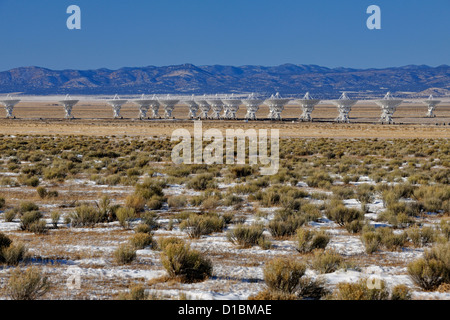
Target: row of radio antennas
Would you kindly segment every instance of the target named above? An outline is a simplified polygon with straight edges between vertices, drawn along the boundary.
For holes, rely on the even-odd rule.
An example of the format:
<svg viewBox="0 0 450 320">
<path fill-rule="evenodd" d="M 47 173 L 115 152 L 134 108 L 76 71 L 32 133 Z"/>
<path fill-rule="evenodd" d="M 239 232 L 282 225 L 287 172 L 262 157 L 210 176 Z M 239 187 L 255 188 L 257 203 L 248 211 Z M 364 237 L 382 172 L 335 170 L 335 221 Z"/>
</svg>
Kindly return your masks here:
<svg viewBox="0 0 450 320">
<path fill-rule="evenodd" d="M 193 95 L 187 98 L 172 96 L 169 94 L 162 96 L 152 95 L 149 99 L 143 93 L 140 99 L 133 100 L 121 99 L 117 94 L 107 102 L 113 109 L 113 114 L 114 118 L 122 118 L 120 113 L 123 105 L 128 102 L 133 102 L 139 106 L 139 117 L 142 119 L 147 118 L 147 113 L 151 109 L 152 113 L 151 118 L 159 118 L 159 108 L 163 106 L 165 118 L 172 118 L 172 114 L 175 107 L 178 103 L 183 103 L 189 107 L 189 118 L 208 118 L 209 111 L 213 110 L 212 119 L 236 119 L 236 114 L 241 104 L 244 104 L 247 109 L 246 119 L 255 120 L 260 106 L 264 104 L 269 107 L 269 113 L 268 118 L 274 120 L 281 120 L 281 114 L 284 110 L 284 108 L 290 101 L 295 100 L 299 103 L 302 109 L 300 120 L 305 121 L 312 121 L 311 115 L 315 107 L 321 100 L 315 99 L 307 92 L 302 99 L 296 99 L 284 98 L 277 92 L 267 99 L 261 99 L 254 93 L 249 94 L 246 98 L 242 99 L 237 97 L 233 94 L 229 95 L 218 95 L 220 94 L 197 96 Z M 380 121 L 386 123 L 391 123 L 393 115 L 397 108 L 404 100 L 394 98 L 390 91 L 381 99 L 373 101 L 381 107 L 382 113 Z M 358 101 L 349 98 L 346 92 L 343 92 L 339 99 L 329 101 L 337 107 L 339 114 L 335 121 L 339 122 L 349 122 L 349 114 L 352 108 Z M 14 99 L 9 93 L 6 98 L 0 101 L 5 108 L 7 118 L 13 118 L 13 108 L 22 100 Z M 72 109 L 80 100 L 72 99 L 68 93 L 64 99 L 58 102 L 64 107 L 66 118 L 73 118 L 72 113 Z M 434 111 L 436 107 L 441 101 L 435 99 L 431 94 L 428 99 L 422 101 L 428 108 L 426 117 L 435 117 Z"/>
</svg>

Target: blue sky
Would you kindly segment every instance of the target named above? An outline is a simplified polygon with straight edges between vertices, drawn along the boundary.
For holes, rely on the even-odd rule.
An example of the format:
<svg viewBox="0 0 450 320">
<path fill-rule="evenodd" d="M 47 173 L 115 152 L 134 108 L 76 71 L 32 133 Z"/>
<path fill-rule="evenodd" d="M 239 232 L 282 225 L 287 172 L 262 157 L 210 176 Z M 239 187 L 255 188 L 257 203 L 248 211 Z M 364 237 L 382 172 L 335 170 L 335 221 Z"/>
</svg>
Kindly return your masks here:
<svg viewBox="0 0 450 320">
<path fill-rule="evenodd" d="M 0 70 L 32 65 L 56 69 L 86 69 L 131 67 L 153 65 L 159 66 L 188 63 L 199 65 L 244 65 L 315 64 L 330 67 L 377 68 L 415 64 L 426 64 L 432 66 L 450 63 L 450 0 L 307 0 L 141 0 L 0 0 Z M 366 26 L 366 8 L 372 4 L 380 6 L 382 13 L 382 30 L 368 30 Z M 72 4 L 80 6 L 82 13 L 82 30 L 70 30 L 66 29 L 67 7 Z M 10 49 L 5 50 L 5 43 Z"/>
</svg>

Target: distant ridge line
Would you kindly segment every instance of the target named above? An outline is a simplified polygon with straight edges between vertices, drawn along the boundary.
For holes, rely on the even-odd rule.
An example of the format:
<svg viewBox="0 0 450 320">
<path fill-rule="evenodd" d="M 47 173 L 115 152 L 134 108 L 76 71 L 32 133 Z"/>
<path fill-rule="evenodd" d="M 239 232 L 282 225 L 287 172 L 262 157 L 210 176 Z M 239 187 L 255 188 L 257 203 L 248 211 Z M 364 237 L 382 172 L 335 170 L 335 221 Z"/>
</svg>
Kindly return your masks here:
<svg viewBox="0 0 450 320">
<path fill-rule="evenodd" d="M 431 93 L 436 96 L 450 96 L 450 66 L 444 65 L 433 67 L 422 65 L 410 65 L 399 67 L 377 69 L 331 68 L 315 65 L 305 65 L 285 64 L 277 66 L 268 66 L 246 65 L 242 66 L 208 65 L 199 66 L 188 64 L 166 66 L 126 67 L 115 70 L 104 68 L 92 70 L 54 70 L 35 66 L 15 68 L 0 73 L 0 94 L 15 93 L 38 95 L 83 94 L 81 95 L 148 94 L 212 94 L 216 93 L 227 94 L 244 94 L 254 92 L 264 95 L 270 95 L 278 91 L 283 95 L 302 95 L 309 90 L 317 98 L 326 99 L 335 97 L 344 91 L 350 92 L 358 97 L 378 97 L 389 91 L 401 97 L 421 97 Z"/>
</svg>

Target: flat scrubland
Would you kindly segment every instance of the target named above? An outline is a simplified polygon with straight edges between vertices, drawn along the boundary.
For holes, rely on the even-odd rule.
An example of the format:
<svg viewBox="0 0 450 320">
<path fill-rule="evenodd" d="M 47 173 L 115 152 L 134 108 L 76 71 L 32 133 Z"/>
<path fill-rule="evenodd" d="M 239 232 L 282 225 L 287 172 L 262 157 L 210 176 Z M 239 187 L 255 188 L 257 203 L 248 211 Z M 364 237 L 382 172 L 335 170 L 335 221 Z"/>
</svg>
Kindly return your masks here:
<svg viewBox="0 0 450 320">
<path fill-rule="evenodd" d="M 394 121 L 400 123 L 414 123 L 419 124 L 426 123 L 430 124 L 450 122 L 450 101 L 444 99 L 441 104 L 437 105 L 435 112 L 436 118 L 425 119 L 427 107 L 418 100 L 411 100 L 398 107 L 394 115 Z M 24 119 L 64 119 L 64 109 L 55 101 L 42 101 L 32 100 L 30 101 L 21 101 L 14 109 L 14 114 L 17 118 Z M 81 98 L 80 102 L 73 108 L 73 116 L 78 119 L 109 119 L 113 116 L 112 108 L 105 102 L 97 100 L 82 100 L 88 98 Z M 381 115 L 381 109 L 373 103 L 365 101 L 359 101 L 352 109 L 350 116 L 352 122 L 361 122 L 365 123 L 378 122 Z M 329 121 L 334 120 L 338 115 L 337 107 L 325 101 L 318 104 L 312 114 L 313 118 L 318 121 Z M 285 108 L 282 114 L 283 119 L 298 119 L 301 114 L 301 107 L 294 102 L 290 102 Z M 122 106 L 121 115 L 126 119 L 136 119 L 139 117 L 138 108 L 134 103 L 129 102 Z M 173 116 L 177 119 L 188 119 L 188 107 L 182 104 L 178 104 L 173 111 Z M 256 115 L 258 119 L 266 119 L 269 112 L 268 106 L 261 105 L 259 110 Z M 237 112 L 237 117 L 244 119 L 246 112 L 246 108 L 242 105 Z M 165 112 L 161 106 L 159 114 L 163 117 Z"/>
<path fill-rule="evenodd" d="M 302 138 L 420 138 L 450 138 L 450 105 L 446 102 L 437 106 L 435 118 L 425 118 L 426 107 L 417 102 L 401 105 L 394 115 L 395 125 L 383 125 L 379 123 L 380 108 L 373 105 L 361 103 L 356 105 L 350 114 L 350 124 L 339 124 L 332 122 L 338 115 L 336 107 L 325 104 L 318 105 L 312 115 L 314 122 L 297 122 L 301 112 L 300 106 L 294 105 L 288 105 L 282 114 L 284 121 L 273 121 L 265 120 L 269 112 L 267 107 L 262 106 L 257 114 L 258 121 L 229 120 L 225 121 L 206 120 L 202 121 L 203 129 L 217 128 L 222 130 L 229 129 L 279 129 L 281 137 Z M 31 102 L 24 101 L 14 108 L 14 114 L 18 119 L 0 119 L 0 134 L 13 135 L 78 135 L 101 136 L 137 136 L 148 137 L 165 135 L 170 136 L 175 129 L 184 128 L 193 131 L 193 121 L 187 119 L 188 113 L 188 107 L 180 105 L 176 106 L 173 114 L 175 119 L 166 120 L 162 119 L 138 120 L 138 107 L 130 103 L 125 104 L 121 113 L 124 119 L 112 119 L 112 109 L 104 103 L 96 101 L 82 101 L 74 107 L 73 114 L 75 119 L 65 120 L 63 108 L 54 102 L 35 101 Z M 242 120 L 245 116 L 245 108 L 241 107 L 236 116 Z M 162 108 L 159 113 L 163 115 Z"/>
<path fill-rule="evenodd" d="M 76 121 L 60 124 L 70 128 L 57 134 L 52 129 L 53 123 L 11 121 L 7 123 L 40 127 L 35 134 L 11 133 L 4 119 L 1 125 L 0 148 L 0 298 L 99 299 L 450 299 L 450 252 L 450 145 L 448 131 L 429 126 L 428 138 L 416 137 L 414 126 L 375 126 L 372 135 L 387 128 L 392 135 L 368 138 L 342 134 L 341 139 L 293 137 L 285 133 L 280 142 L 280 170 L 273 176 L 261 176 L 258 167 L 243 165 L 176 165 L 172 163 L 170 134 L 139 132 L 152 125 L 148 122 L 135 129 L 132 124 L 103 123 L 104 128 L 122 128 L 124 132 L 99 131 L 95 134 L 86 129 L 100 125 L 87 123 L 77 134 L 73 132 Z M 315 124 L 306 124 L 310 130 L 329 131 L 330 123 L 314 128 Z M 31 283 L 34 294 L 25 295 L 20 289 Z M 162 132 L 168 132 L 175 124 L 159 123 Z M 362 127 L 346 129 L 364 136 Z M 335 130 L 354 126 L 343 125 Z"/>
</svg>

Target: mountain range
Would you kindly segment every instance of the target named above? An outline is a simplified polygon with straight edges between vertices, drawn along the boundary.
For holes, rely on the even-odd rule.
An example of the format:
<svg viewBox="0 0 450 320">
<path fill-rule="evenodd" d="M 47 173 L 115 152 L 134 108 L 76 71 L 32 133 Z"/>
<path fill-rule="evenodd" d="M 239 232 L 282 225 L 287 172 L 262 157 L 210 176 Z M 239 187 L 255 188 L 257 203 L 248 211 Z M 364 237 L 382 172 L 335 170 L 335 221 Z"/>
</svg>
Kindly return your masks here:
<svg viewBox="0 0 450 320">
<path fill-rule="evenodd" d="M 330 68 L 314 65 L 305 65 L 285 64 L 277 66 L 228 66 L 220 65 L 198 66 L 191 64 L 166 66 L 127 67 L 116 70 L 105 69 L 87 70 L 55 70 L 39 67 L 22 67 L 0 72 L 0 93 L 18 93 L 34 95 L 62 94 L 105 95 L 120 94 L 124 95 L 151 94 L 245 94 L 254 92 L 263 95 L 270 95 L 278 91 L 281 95 L 301 95 L 308 91 L 318 98 L 330 98 L 338 96 L 342 91 L 347 91 L 357 97 L 373 97 L 382 95 L 389 91 L 401 96 L 423 96 L 431 93 L 440 96 L 450 96 L 450 66 L 446 65 L 435 67 L 420 65 L 375 69 Z"/>
</svg>

